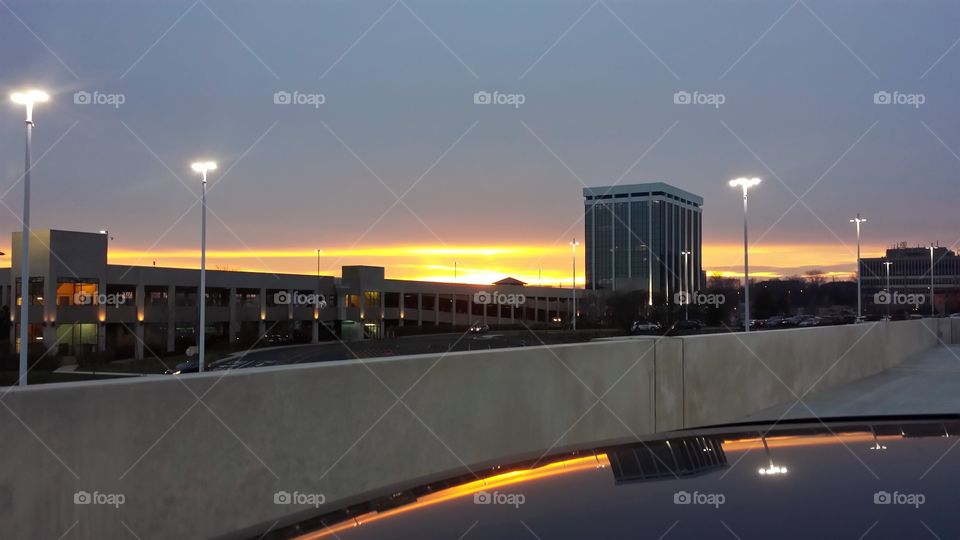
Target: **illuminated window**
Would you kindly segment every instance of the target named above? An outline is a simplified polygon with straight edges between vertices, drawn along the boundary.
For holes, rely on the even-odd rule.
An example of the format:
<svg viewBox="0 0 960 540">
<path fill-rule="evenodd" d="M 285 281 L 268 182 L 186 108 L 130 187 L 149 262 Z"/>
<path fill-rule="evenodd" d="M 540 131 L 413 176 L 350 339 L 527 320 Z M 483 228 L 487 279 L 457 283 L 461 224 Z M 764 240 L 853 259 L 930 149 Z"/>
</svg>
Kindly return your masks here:
<svg viewBox="0 0 960 540">
<path fill-rule="evenodd" d="M 61 279 L 57 285 L 56 296 L 56 305 L 61 306 L 84 305 L 93 305 L 97 303 L 98 289 L 98 285 L 96 281 L 66 280 Z"/>
</svg>

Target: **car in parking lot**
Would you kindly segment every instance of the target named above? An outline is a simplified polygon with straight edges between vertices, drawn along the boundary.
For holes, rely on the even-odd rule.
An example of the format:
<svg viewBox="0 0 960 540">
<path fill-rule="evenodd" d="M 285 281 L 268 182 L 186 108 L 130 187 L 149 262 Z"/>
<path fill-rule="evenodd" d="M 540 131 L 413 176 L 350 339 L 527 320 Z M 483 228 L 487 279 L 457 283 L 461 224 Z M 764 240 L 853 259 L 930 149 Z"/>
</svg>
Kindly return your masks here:
<svg viewBox="0 0 960 540">
<path fill-rule="evenodd" d="M 662 328 L 660 324 L 656 322 L 643 320 L 634 321 L 631 327 L 631 333 L 635 333 L 652 332 L 658 331 Z"/>
</svg>

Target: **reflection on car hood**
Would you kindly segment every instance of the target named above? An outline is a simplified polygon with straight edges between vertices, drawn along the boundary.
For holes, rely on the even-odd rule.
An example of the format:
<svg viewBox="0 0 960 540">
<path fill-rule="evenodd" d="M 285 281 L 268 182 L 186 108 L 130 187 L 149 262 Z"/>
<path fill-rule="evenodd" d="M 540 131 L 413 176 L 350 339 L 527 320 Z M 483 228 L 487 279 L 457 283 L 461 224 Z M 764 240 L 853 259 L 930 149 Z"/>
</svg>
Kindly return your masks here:
<svg viewBox="0 0 960 540">
<path fill-rule="evenodd" d="M 477 538 L 835 538 L 960 538 L 960 521 L 955 516 L 955 484 L 960 475 L 960 452 L 951 452 L 960 440 L 960 420 L 950 418 L 901 421 L 893 420 L 738 426 L 672 433 L 640 442 L 586 449 L 545 459 L 497 467 L 392 493 L 271 531 L 267 538 L 338 538 L 342 539 Z"/>
</svg>

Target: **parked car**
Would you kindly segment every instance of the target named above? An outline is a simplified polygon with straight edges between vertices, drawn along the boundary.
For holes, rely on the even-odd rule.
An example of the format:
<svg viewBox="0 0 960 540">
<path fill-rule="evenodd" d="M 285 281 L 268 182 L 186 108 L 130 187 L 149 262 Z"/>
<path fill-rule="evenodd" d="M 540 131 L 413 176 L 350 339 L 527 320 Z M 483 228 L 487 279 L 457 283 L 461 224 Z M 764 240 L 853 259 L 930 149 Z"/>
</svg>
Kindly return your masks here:
<svg viewBox="0 0 960 540">
<path fill-rule="evenodd" d="M 174 367 L 163 372 L 168 375 L 178 375 L 186 373 L 199 373 L 199 360 L 190 360 L 178 364 Z"/>
<path fill-rule="evenodd" d="M 766 328 L 766 320 L 760 319 L 752 319 L 750 322 L 750 328 L 753 329 L 761 329 Z"/>
<path fill-rule="evenodd" d="M 776 328 L 780 327 L 784 325 L 784 318 L 781 316 L 773 316 L 766 319 L 765 324 L 765 328 Z"/>
<path fill-rule="evenodd" d="M 647 321 L 643 320 L 638 320 L 633 322 L 631 329 L 631 333 L 635 333 L 657 331 L 661 330 L 661 325 L 656 322 Z"/>
<path fill-rule="evenodd" d="M 814 316 L 810 316 L 802 320 L 798 325 L 800 327 L 807 327 L 820 326 L 824 324 L 825 320 L 821 317 Z"/>
<path fill-rule="evenodd" d="M 702 321 L 695 319 L 691 319 L 687 320 L 679 320 L 675 327 L 678 330 L 699 330 L 705 327 L 705 325 Z"/>
</svg>

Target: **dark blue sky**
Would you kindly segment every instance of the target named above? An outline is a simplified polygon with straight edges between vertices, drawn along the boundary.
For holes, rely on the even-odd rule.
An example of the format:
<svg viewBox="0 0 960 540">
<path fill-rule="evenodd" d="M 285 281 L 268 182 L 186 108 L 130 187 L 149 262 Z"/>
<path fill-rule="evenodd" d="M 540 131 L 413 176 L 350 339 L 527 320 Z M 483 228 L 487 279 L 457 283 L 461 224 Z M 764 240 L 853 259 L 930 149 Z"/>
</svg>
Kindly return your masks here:
<svg viewBox="0 0 960 540">
<path fill-rule="evenodd" d="M 220 161 L 222 182 L 211 188 L 210 245 L 227 250 L 284 250 L 315 246 L 498 245 L 562 246 L 581 231 L 581 180 L 590 186 L 613 183 L 645 153 L 621 182 L 665 181 L 705 196 L 706 268 L 735 266 L 741 225 L 740 199 L 725 181 L 738 175 L 760 175 L 765 181 L 751 196 L 751 228 L 756 247 L 795 245 L 809 261 L 758 259 L 766 267 L 838 267 L 856 243 L 850 218 L 858 211 L 868 216 L 864 241 L 873 249 L 901 240 L 951 245 L 957 240 L 956 213 L 960 144 L 960 45 L 960 4 L 946 1 L 740 1 L 736 2 L 448 1 L 90 1 L 3 0 L 0 11 L 0 79 L 7 92 L 27 84 L 49 88 L 55 101 L 37 110 L 36 157 L 45 154 L 35 169 L 33 223 L 39 227 L 115 231 L 120 248 L 161 252 L 196 248 L 198 206 L 180 220 L 196 198 L 167 168 L 200 193 L 188 162 L 209 154 Z M 0 169 L 7 208 L 0 207 L 0 232 L 20 229 L 23 114 L 10 104 L 0 121 Z M 474 105 L 473 94 L 480 90 L 525 94 L 522 107 Z M 724 94 L 721 107 L 673 104 L 676 91 Z M 274 104 L 276 91 L 324 94 L 322 106 Z M 73 103 L 76 90 L 124 95 L 122 106 Z M 924 95 L 922 106 L 874 104 L 877 91 Z M 399 197 L 443 156 L 398 204 L 374 173 Z"/>
</svg>

